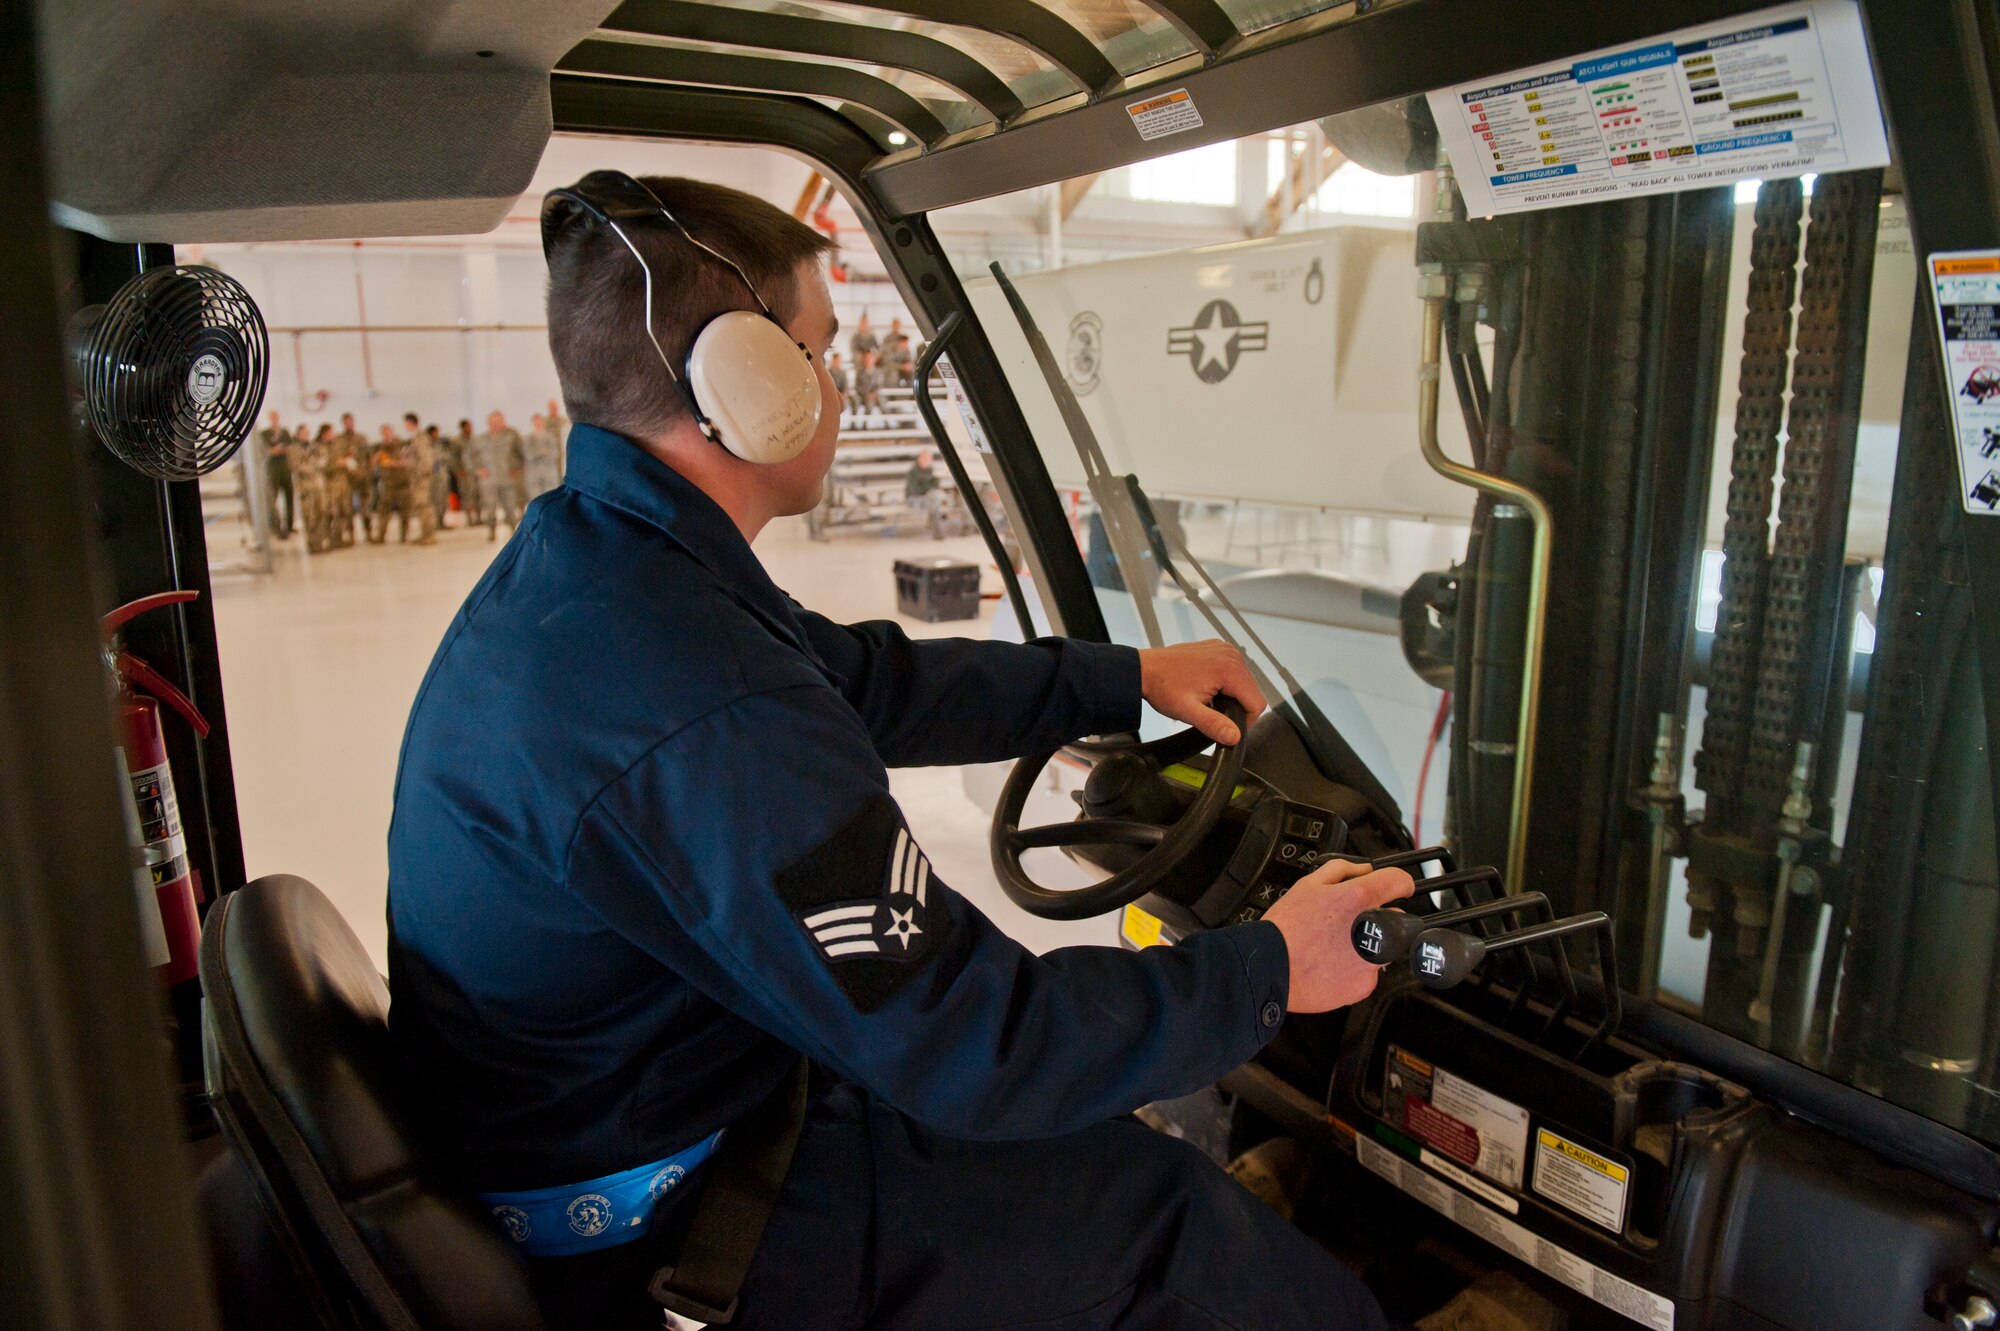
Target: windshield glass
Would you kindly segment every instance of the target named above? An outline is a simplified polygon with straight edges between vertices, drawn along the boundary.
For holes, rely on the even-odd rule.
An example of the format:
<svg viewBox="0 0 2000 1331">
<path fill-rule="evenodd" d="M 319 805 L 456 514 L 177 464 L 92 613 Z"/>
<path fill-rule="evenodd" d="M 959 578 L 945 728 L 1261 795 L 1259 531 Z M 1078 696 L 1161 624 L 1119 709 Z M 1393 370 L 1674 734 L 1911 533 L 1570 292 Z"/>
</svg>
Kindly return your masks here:
<svg viewBox="0 0 2000 1331">
<path fill-rule="evenodd" d="M 1912 356 L 1935 377 L 1934 327 L 1911 321 L 1918 279 L 1901 202 L 1874 173 L 1759 182 L 1468 222 L 1429 173 L 1370 173 L 1311 125 L 1183 153 L 1019 197 L 1019 232 L 936 218 L 1061 498 L 1111 637 L 1136 646 L 1227 635 L 1241 641 L 1308 736 L 1328 726 L 1374 772 L 1419 844 L 1446 839 L 1474 862 L 1505 863 L 1528 574 L 1528 515 L 1438 474 L 1419 451 L 1419 224 L 1441 218 L 1479 261 L 1452 264 L 1439 441 L 1446 456 L 1520 479 L 1554 508 L 1547 642 L 1524 878 L 1563 909 L 1613 911 L 1626 986 L 1728 1033 L 1990 1141 L 2000 1140 L 2000 1006 L 1993 1002 L 2000 902 L 1979 668 L 1956 534 L 1942 403 L 1929 403 L 1924 439 L 1905 446 L 1905 388 Z M 1045 342 L 1062 390 L 1052 390 L 1021 314 Z"/>
</svg>

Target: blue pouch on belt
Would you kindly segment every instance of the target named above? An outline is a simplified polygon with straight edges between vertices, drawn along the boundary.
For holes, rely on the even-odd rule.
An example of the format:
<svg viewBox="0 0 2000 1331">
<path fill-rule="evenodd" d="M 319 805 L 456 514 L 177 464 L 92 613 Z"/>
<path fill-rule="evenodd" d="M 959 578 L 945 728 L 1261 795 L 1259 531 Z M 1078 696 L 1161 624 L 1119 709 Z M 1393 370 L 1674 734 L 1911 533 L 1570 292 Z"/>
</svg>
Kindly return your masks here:
<svg viewBox="0 0 2000 1331">
<path fill-rule="evenodd" d="M 614 1174 L 578 1183 L 530 1191 L 477 1194 L 525 1256 L 564 1256 L 613 1247 L 649 1234 L 659 1202 L 713 1153 L 724 1132 L 720 1131 L 672 1156 Z"/>
</svg>

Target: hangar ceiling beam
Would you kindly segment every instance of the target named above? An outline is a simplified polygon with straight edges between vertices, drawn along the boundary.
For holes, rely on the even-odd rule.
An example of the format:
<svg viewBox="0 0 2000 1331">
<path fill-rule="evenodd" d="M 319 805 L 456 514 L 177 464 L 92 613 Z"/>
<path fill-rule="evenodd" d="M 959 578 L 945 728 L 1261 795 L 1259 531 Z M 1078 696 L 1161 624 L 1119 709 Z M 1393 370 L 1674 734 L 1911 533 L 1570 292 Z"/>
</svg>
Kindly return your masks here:
<svg viewBox="0 0 2000 1331">
<path fill-rule="evenodd" d="M 1061 220 L 1067 221 L 1085 196 L 1103 173 L 1093 172 L 1082 176 L 1074 177 L 1061 183 L 1059 212 Z"/>
<path fill-rule="evenodd" d="M 1318 172 L 1312 175 L 1307 173 L 1309 154 L 1304 152 L 1291 156 L 1289 182 L 1283 183 L 1268 198 L 1250 232 L 1251 237 L 1262 238 L 1276 234 L 1290 216 L 1305 207 L 1314 178 L 1323 183 L 1348 159 L 1338 150 L 1329 144 L 1322 146 Z"/>
</svg>

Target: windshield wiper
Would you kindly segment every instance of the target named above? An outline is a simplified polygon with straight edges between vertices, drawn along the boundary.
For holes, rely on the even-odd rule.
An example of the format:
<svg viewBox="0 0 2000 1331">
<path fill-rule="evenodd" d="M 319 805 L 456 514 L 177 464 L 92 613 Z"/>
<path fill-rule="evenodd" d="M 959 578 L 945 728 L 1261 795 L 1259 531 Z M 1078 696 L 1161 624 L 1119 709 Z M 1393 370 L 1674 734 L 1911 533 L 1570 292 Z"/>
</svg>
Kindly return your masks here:
<svg viewBox="0 0 2000 1331">
<path fill-rule="evenodd" d="M 1087 486 L 1101 516 L 1108 539 L 1150 645 L 1156 647 L 1164 645 L 1151 595 L 1143 588 L 1143 560 L 1149 542 L 1126 494 L 1127 482 L 1136 486 L 1136 477 L 1119 477 L 1111 471 L 1094 433 L 1049 346 L 1017 292 L 996 261 L 990 267 L 1018 321 L 1044 377 L 1048 381 L 1084 469 Z"/>
<path fill-rule="evenodd" d="M 1149 549 L 1157 566 L 1167 574 L 1220 638 L 1243 652 L 1255 681 L 1274 707 L 1303 739 L 1321 771 L 1355 788 L 1393 824 L 1401 819 L 1395 801 L 1177 534 L 1160 524 L 1135 474 L 1113 474 L 1078 399 L 1017 290 L 996 261 L 990 268 L 1017 320 L 1072 437 L 1127 588 L 1151 646 L 1163 645 L 1152 594 L 1143 575 L 1143 557 Z M 1284 684 L 1281 690 L 1209 604 L 1211 597 L 1236 623 Z M 1188 579 L 1182 568 L 1192 569 L 1207 588 L 1207 596 Z"/>
</svg>

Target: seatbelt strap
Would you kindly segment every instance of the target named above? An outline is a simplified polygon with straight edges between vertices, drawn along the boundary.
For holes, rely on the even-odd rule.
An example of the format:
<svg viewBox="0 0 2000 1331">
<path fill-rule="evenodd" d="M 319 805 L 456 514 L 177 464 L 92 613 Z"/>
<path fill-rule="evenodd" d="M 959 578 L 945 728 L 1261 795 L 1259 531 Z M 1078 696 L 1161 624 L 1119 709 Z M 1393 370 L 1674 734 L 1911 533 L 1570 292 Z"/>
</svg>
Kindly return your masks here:
<svg viewBox="0 0 2000 1331">
<path fill-rule="evenodd" d="M 731 1126 L 708 1163 L 709 1177 L 675 1261 L 656 1270 L 648 1292 L 661 1307 L 678 1316 L 709 1325 L 727 1325 L 736 1314 L 741 1288 L 790 1168 L 806 1115 L 809 1065 L 802 1057 L 789 1077 L 762 1104 Z"/>
</svg>

